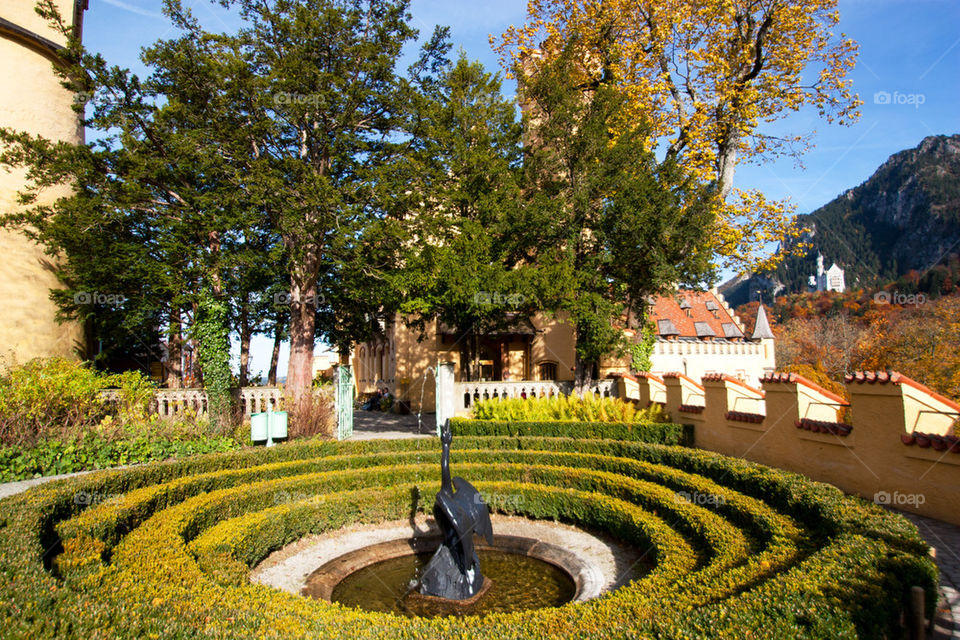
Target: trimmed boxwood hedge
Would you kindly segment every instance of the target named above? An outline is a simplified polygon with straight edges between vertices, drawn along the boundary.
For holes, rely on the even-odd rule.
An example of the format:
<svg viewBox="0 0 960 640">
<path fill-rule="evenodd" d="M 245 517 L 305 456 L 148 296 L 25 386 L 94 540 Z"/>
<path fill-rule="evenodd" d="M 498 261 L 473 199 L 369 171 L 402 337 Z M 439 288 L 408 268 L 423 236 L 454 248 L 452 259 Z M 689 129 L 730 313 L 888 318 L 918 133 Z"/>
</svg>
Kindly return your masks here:
<svg viewBox="0 0 960 640">
<path fill-rule="evenodd" d="M 410 619 L 359 611 L 283 593 L 247 581 L 247 571 L 275 550 L 307 534 L 333 530 L 348 524 L 409 518 L 412 509 L 429 511 L 438 482 L 439 446 L 435 440 L 298 443 L 94 474 L 46 484 L 0 503 L 0 621 L 6 637 L 125 637 L 524 638 L 851 638 L 896 637 L 911 585 L 925 587 L 932 613 L 937 576 L 923 540 L 907 519 L 802 476 L 684 447 L 605 439 L 460 435 L 454 441 L 453 471 L 472 480 L 482 493 L 516 498 L 491 504 L 499 510 L 542 519 L 557 519 L 607 531 L 649 553 L 657 565 L 643 578 L 592 601 L 550 609 L 463 619 Z"/>
<path fill-rule="evenodd" d="M 588 439 L 608 439 L 646 442 L 673 445 L 692 445 L 693 431 L 690 425 L 663 423 L 576 422 L 572 421 L 505 421 L 453 418 L 450 422 L 453 433 L 457 435 L 482 436 L 521 436 L 564 437 Z"/>
</svg>

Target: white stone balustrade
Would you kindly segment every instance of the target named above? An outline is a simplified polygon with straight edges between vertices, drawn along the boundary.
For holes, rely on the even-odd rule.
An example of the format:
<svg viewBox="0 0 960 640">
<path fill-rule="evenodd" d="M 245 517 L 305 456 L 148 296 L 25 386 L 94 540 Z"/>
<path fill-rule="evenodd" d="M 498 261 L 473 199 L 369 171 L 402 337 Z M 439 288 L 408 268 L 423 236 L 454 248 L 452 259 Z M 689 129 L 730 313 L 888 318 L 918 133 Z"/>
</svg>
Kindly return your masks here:
<svg viewBox="0 0 960 640">
<path fill-rule="evenodd" d="M 474 402 L 480 400 L 515 398 L 548 397 L 560 395 L 571 395 L 574 391 L 574 383 L 570 381 L 492 381 L 488 382 L 458 382 L 454 384 L 455 406 L 455 414 L 463 414 L 469 411 Z M 595 380 L 586 392 L 602 397 L 618 397 L 618 388 L 616 379 Z"/>
<path fill-rule="evenodd" d="M 158 389 L 148 409 L 163 417 L 172 417 L 182 412 L 189 411 L 199 415 L 207 413 L 208 403 L 206 391 L 202 389 L 193 388 L 189 389 Z M 243 410 L 243 416 L 249 416 L 254 413 L 267 411 L 268 407 L 272 406 L 273 410 L 282 410 L 284 402 L 282 389 L 278 387 L 245 387 L 233 391 L 235 404 Z M 105 390 L 100 395 L 108 402 L 120 402 L 120 393 L 116 390 Z"/>
</svg>

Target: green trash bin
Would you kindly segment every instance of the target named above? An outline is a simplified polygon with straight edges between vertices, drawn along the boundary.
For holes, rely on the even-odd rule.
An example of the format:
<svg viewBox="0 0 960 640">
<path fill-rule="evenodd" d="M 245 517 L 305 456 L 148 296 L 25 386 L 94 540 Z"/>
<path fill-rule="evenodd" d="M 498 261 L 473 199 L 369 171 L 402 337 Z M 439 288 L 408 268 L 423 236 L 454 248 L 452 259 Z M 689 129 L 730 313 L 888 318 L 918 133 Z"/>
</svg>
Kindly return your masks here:
<svg viewBox="0 0 960 640">
<path fill-rule="evenodd" d="M 268 439 L 268 413 L 264 412 L 260 413 L 251 414 L 251 440 L 255 442 L 264 441 Z"/>
<path fill-rule="evenodd" d="M 287 427 L 288 421 L 288 415 L 286 411 L 276 412 L 272 411 L 257 413 L 251 415 L 251 440 L 256 443 L 266 441 L 266 446 L 274 446 L 275 440 L 287 438 L 288 431 Z"/>
</svg>

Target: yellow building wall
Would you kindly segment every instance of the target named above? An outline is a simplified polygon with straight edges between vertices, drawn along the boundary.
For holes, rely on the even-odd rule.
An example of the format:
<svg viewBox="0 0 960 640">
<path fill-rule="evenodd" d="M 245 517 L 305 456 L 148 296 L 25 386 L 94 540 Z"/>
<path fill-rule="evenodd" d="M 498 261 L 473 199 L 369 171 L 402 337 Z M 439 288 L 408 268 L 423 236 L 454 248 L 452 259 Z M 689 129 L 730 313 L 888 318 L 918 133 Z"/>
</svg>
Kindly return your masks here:
<svg viewBox="0 0 960 640">
<path fill-rule="evenodd" d="M 50 289 L 60 286 L 54 272 L 50 257 L 18 231 L 0 230 L 0 301 L 0 367 L 44 356 L 73 356 L 83 345 L 83 330 L 77 323 L 58 324 L 55 320 L 56 307 L 50 299 Z M 57 140 L 83 142 L 83 131 L 72 108 L 74 96 L 62 87 L 53 71 L 51 59 L 11 34 L 0 33 L 0 68 L 4 69 L 0 82 L 0 125 Z M 33 10 L 33 3 L 27 0 L 0 3 L 0 17 L 49 40 L 62 44 L 63 38 L 52 32 Z M 17 212 L 17 194 L 24 186 L 24 172 L 0 169 L 0 213 Z M 41 195 L 40 203 L 49 203 L 68 192 L 66 188 L 48 189 Z M 65 20 L 73 19 L 73 0 L 59 0 L 58 5 Z"/>
<path fill-rule="evenodd" d="M 729 414 L 744 393 L 736 381 L 704 380 L 705 409 L 700 412 L 681 411 L 679 407 L 688 401 L 678 379 L 667 380 L 667 408 L 674 421 L 694 425 L 694 446 L 798 473 L 828 483 L 872 501 L 960 525 L 960 454 L 905 444 L 901 439 L 915 432 L 948 435 L 960 406 L 893 372 L 886 382 L 847 382 L 852 418 L 849 435 L 815 432 L 796 426 L 803 419 L 834 423 L 838 410 L 845 402 L 802 378 L 780 374 L 776 379 L 763 381 L 763 410 L 747 408 L 747 413 L 763 413 L 755 421 Z"/>
<path fill-rule="evenodd" d="M 354 366 L 357 393 L 362 395 L 376 392 L 377 371 L 371 371 L 370 353 L 382 347 L 388 350 L 392 377 L 380 379 L 393 390 L 397 398 L 409 401 L 412 411 L 433 411 L 435 406 L 435 381 L 433 372 L 438 362 L 452 362 L 459 382 L 461 367 L 461 344 L 452 338 L 438 335 L 436 322 L 428 322 L 422 335 L 417 329 L 408 327 L 399 316 L 386 330 L 384 338 L 359 345 L 354 349 L 352 362 Z M 504 370 L 511 380 L 539 379 L 539 365 L 543 363 L 557 364 L 557 380 L 573 380 L 575 369 L 573 328 L 561 318 L 537 314 L 530 321 L 537 331 L 530 344 L 517 340 L 508 343 Z"/>
</svg>

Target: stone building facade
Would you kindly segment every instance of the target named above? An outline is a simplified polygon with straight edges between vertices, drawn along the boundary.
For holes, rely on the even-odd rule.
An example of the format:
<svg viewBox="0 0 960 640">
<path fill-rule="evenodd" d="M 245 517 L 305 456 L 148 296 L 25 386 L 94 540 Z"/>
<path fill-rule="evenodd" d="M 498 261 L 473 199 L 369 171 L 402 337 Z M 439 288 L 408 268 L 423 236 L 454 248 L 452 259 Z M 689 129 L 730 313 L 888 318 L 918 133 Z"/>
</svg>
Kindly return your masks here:
<svg viewBox="0 0 960 640">
<path fill-rule="evenodd" d="M 728 374 L 750 384 L 758 384 L 761 377 L 774 369 L 775 342 L 764 312 L 760 311 L 756 328 L 748 338 L 743 324 L 717 292 L 678 291 L 674 296 L 659 296 L 652 300 L 650 318 L 657 330 L 651 371 L 659 374 L 676 371 L 697 379 L 706 374 Z M 438 362 L 453 362 L 456 381 L 467 381 L 465 339 L 449 328 L 435 322 L 427 324 L 422 334 L 398 318 L 384 329 L 384 337 L 357 345 L 351 356 L 358 394 L 368 394 L 384 388 L 416 410 L 432 411 L 435 403 L 435 382 L 432 371 Z M 575 329 L 560 315 L 537 314 L 529 318 L 516 318 L 505 331 L 480 337 L 478 348 L 481 381 L 572 381 L 575 376 Z M 599 364 L 594 376 L 601 378 L 630 372 L 630 356 L 608 358 Z"/>
</svg>

